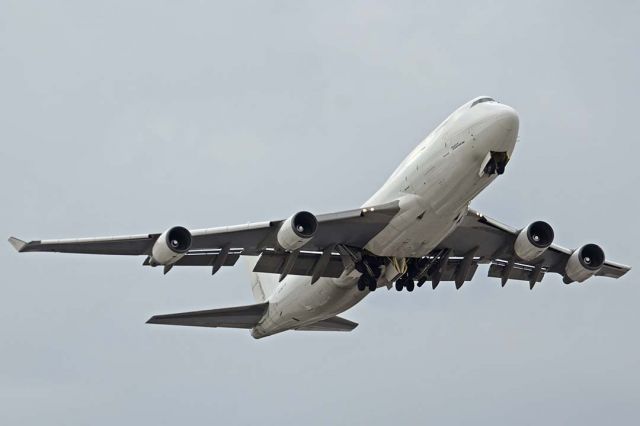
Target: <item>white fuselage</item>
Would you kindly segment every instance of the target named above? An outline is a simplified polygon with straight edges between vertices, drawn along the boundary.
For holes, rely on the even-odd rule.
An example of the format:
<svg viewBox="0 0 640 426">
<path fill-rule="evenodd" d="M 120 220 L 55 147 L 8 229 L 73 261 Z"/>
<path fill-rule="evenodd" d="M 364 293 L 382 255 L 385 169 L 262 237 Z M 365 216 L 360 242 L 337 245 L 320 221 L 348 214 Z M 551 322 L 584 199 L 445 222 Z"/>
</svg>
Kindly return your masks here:
<svg viewBox="0 0 640 426">
<path fill-rule="evenodd" d="M 470 201 L 493 181 L 496 175 L 489 175 L 482 172 L 490 151 L 505 152 L 511 157 L 517 139 L 519 124 L 517 113 L 509 106 L 492 101 L 476 103 L 479 98 L 465 104 L 456 110 L 412 151 L 383 185 L 362 207 L 378 205 L 399 200 L 400 210 L 390 223 L 366 245 L 365 249 L 378 256 L 417 258 L 427 255 L 448 235 L 453 231 L 466 213 Z M 364 298 L 370 292 L 357 290 L 356 283 L 361 273 L 354 271 L 339 278 L 321 278 L 312 286 L 310 277 L 289 276 L 282 281 L 268 298 L 269 304 L 268 311 L 251 333 L 258 338 L 299 327 L 332 317 L 350 308 Z"/>
</svg>

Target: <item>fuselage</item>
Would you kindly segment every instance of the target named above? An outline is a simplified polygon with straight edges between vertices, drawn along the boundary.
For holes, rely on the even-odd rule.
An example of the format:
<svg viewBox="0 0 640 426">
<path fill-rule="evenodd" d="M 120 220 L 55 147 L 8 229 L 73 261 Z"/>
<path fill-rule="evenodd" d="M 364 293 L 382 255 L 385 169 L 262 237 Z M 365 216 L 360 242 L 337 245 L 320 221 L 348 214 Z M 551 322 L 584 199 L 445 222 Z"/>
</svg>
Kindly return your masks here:
<svg viewBox="0 0 640 426">
<path fill-rule="evenodd" d="M 466 103 L 456 110 L 421 142 L 402 162 L 379 190 L 364 203 L 363 207 L 378 205 L 394 201 L 399 201 L 400 210 L 390 223 L 364 247 L 373 255 L 415 258 L 426 256 L 453 231 L 465 215 L 471 200 L 494 180 L 497 175 L 482 172 L 492 152 L 502 152 L 511 157 L 517 140 L 519 125 L 518 115 L 514 109 L 484 96 Z M 310 277 L 290 275 L 279 284 L 268 298 L 269 306 L 266 314 L 251 333 L 257 338 L 300 327 L 334 316 L 348 309 L 363 299 L 370 291 L 358 291 L 356 283 L 361 273 L 353 270 L 338 278 L 322 278 L 310 286 Z"/>
</svg>

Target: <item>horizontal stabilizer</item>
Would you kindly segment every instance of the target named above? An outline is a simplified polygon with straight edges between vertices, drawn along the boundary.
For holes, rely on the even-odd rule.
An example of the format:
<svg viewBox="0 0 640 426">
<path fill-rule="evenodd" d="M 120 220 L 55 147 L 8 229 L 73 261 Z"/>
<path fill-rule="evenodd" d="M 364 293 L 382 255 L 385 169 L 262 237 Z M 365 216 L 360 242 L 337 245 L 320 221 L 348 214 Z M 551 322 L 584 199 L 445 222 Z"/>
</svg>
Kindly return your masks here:
<svg viewBox="0 0 640 426">
<path fill-rule="evenodd" d="M 27 244 L 26 242 L 14 237 L 10 237 L 8 240 L 11 245 L 19 252 L 23 250 L 23 249 Z"/>
<path fill-rule="evenodd" d="M 257 325 L 267 310 L 268 302 L 259 304 L 226 308 L 170 314 L 153 316 L 146 322 L 152 324 L 158 324 L 188 326 L 207 327 L 239 328 L 250 329 Z"/>
<path fill-rule="evenodd" d="M 359 323 L 356 323 L 338 316 L 336 316 L 309 325 L 297 328 L 296 330 L 305 331 L 351 331 L 357 327 Z"/>
</svg>

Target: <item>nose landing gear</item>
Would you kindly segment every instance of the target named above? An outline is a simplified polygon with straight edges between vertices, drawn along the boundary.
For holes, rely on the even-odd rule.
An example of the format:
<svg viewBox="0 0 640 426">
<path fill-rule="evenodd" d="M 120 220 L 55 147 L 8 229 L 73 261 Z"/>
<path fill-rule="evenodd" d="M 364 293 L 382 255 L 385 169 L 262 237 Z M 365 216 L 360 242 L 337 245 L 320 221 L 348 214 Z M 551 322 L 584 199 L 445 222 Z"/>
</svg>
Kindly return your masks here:
<svg viewBox="0 0 640 426">
<path fill-rule="evenodd" d="M 509 160 L 507 153 L 503 151 L 501 152 L 494 151 L 490 151 L 487 157 L 486 163 L 483 169 L 483 174 L 491 175 L 495 174 L 502 175 L 504 172 L 507 164 Z"/>
</svg>

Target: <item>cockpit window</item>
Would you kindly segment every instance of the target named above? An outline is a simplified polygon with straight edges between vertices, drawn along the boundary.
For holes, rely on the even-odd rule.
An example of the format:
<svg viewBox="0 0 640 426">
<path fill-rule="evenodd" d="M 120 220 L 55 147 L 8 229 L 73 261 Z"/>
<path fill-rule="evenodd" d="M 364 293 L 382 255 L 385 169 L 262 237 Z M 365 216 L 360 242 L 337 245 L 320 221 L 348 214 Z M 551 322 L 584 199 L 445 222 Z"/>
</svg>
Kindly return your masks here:
<svg viewBox="0 0 640 426">
<path fill-rule="evenodd" d="M 480 103 L 487 102 L 496 102 L 495 100 L 489 97 L 483 97 L 485 98 L 480 98 L 476 100 L 471 104 L 470 108 L 471 108 Z"/>
</svg>

